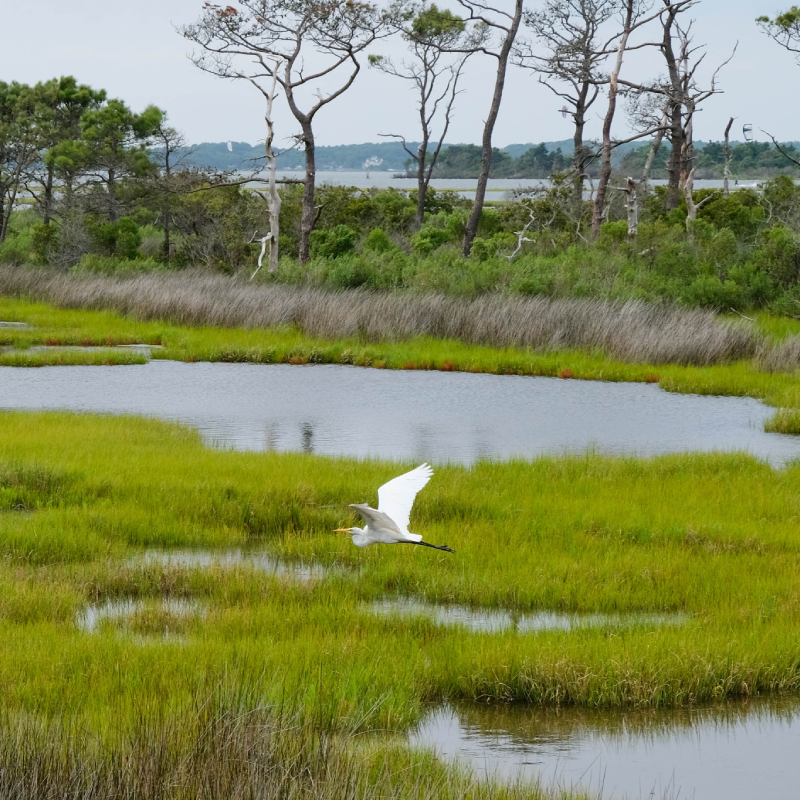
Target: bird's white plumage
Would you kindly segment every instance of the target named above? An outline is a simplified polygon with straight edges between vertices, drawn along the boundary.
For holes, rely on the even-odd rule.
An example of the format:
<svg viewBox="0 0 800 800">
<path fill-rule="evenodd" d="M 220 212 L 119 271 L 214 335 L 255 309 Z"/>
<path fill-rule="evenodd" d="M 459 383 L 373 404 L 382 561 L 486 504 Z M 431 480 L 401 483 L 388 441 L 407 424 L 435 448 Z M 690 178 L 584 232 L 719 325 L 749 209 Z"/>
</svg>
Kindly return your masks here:
<svg viewBox="0 0 800 800">
<path fill-rule="evenodd" d="M 354 546 L 365 547 L 380 543 L 384 544 L 411 543 L 452 553 L 454 551 L 445 545 L 434 545 L 423 541 L 423 536 L 408 531 L 411 510 L 417 494 L 428 482 L 433 474 L 432 468 L 426 463 L 421 466 L 384 484 L 378 489 L 379 509 L 372 508 L 367 504 L 351 504 L 349 507 L 355 510 L 367 523 L 365 528 L 340 528 L 335 531 L 350 533 Z"/>
<path fill-rule="evenodd" d="M 429 481 L 433 474 L 432 468 L 426 463 L 410 471 L 387 482 L 378 489 L 378 511 L 388 516 L 395 524 L 401 533 L 409 535 L 408 528 L 411 510 L 417 494 Z"/>
</svg>

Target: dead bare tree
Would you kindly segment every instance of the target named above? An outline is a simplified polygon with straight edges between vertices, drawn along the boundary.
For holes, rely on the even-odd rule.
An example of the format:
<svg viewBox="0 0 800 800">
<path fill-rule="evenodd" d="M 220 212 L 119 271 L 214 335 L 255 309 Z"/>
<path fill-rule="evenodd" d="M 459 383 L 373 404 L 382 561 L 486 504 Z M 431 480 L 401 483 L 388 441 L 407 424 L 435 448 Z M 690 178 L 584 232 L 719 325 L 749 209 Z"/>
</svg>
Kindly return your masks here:
<svg viewBox="0 0 800 800">
<path fill-rule="evenodd" d="M 219 77 L 245 79 L 256 85 L 265 93 L 263 82 L 277 81 L 283 91 L 290 110 L 302 130 L 299 136 L 305 150 L 305 173 L 299 251 L 300 263 L 308 262 L 310 236 L 315 224 L 315 139 L 313 125 L 317 113 L 351 87 L 361 68 L 359 57 L 367 47 L 387 31 L 386 17 L 373 5 L 355 0 L 238 0 L 238 7 L 206 4 L 198 22 L 178 28 L 184 37 L 200 46 L 201 52 L 193 55 L 192 60 L 201 69 Z M 301 110 L 301 90 L 316 86 L 320 81 L 331 80 L 343 72 L 339 84 L 326 95 L 317 87 L 312 104 Z M 306 59 L 309 49 L 321 63 L 319 67 L 306 69 Z"/>
<path fill-rule="evenodd" d="M 273 105 L 277 94 L 277 77 L 281 62 L 276 61 L 273 66 L 272 81 L 268 91 L 257 85 L 264 95 L 266 103 L 265 114 L 265 122 L 267 129 L 267 135 L 265 139 L 265 155 L 268 167 L 268 193 L 266 197 L 261 191 L 255 190 L 267 203 L 269 216 L 270 230 L 268 234 L 261 239 L 262 247 L 257 268 L 251 277 L 251 281 L 261 268 L 265 247 L 269 246 L 268 268 L 270 273 L 277 272 L 279 257 L 280 213 L 282 205 L 282 199 L 277 184 L 277 156 L 273 148 L 274 136 Z"/>
<path fill-rule="evenodd" d="M 667 62 L 669 81 L 649 87 L 621 81 L 626 86 L 637 91 L 645 91 L 663 96 L 670 119 L 668 130 L 673 145 L 669 165 L 670 180 L 667 203 L 668 209 L 678 206 L 675 198 L 669 199 L 676 181 L 677 190 L 686 202 L 688 211 L 687 226 L 696 218 L 696 213 L 701 204 L 695 205 L 691 198 L 696 170 L 693 138 L 695 114 L 702 104 L 712 96 L 721 92 L 718 86 L 719 72 L 734 58 L 738 45 L 734 46 L 732 54 L 716 68 L 707 87 L 701 88 L 697 81 L 697 70 L 706 58 L 701 46 L 694 47 L 692 33 L 693 21 L 682 27 L 677 16 L 682 11 L 670 2 L 662 21 L 664 28 L 664 38 L 661 48 Z M 673 38 L 677 39 L 677 52 L 673 45 Z"/>
<path fill-rule="evenodd" d="M 723 193 L 724 197 L 729 197 L 729 183 L 731 175 L 731 163 L 732 153 L 730 145 L 730 131 L 735 118 L 731 117 L 725 129 L 724 136 L 724 145 L 723 149 L 724 157 L 724 174 Z"/>
<path fill-rule="evenodd" d="M 535 70 L 539 75 L 539 81 L 567 103 L 574 123 L 573 182 L 573 202 L 577 210 L 582 206 L 584 182 L 588 166 L 595 157 L 593 150 L 584 144 L 584 132 L 587 115 L 599 94 L 600 87 L 609 80 L 602 68 L 609 54 L 613 53 L 613 40 L 601 41 L 601 30 L 619 8 L 621 0 L 547 0 L 540 10 L 525 13 L 525 23 L 545 50 L 545 55 L 537 55 L 526 42 L 515 45 L 512 57 L 513 63 Z"/>
<path fill-rule="evenodd" d="M 628 177 L 625 186 L 619 186 L 611 187 L 627 195 L 625 205 L 628 227 L 628 238 L 635 238 L 638 233 L 639 215 L 639 202 L 637 194 L 638 184 L 632 177 Z"/>
<path fill-rule="evenodd" d="M 497 65 L 494 90 L 482 137 L 482 155 L 474 203 L 466 225 L 462 251 L 465 258 L 470 253 L 483 210 L 492 156 L 492 136 L 501 104 L 509 58 L 521 24 L 523 12 L 523 0 L 514 0 L 514 13 L 508 13 L 492 6 L 486 5 L 476 0 L 456 0 L 468 13 L 465 20 L 483 25 L 487 35 L 487 42 L 476 48 L 477 51 L 496 59 Z M 497 37 L 493 48 L 488 40 L 492 33 Z"/>
<path fill-rule="evenodd" d="M 483 28 L 469 28 L 463 19 L 424 0 L 420 3 L 407 4 L 399 0 L 388 14 L 393 26 L 408 44 L 408 48 L 413 58 L 396 64 L 392 59 L 378 55 L 369 55 L 369 65 L 388 74 L 410 82 L 418 96 L 418 109 L 421 131 L 421 140 L 415 153 L 408 148 L 404 134 L 380 134 L 387 137 L 399 139 L 405 151 L 416 165 L 418 191 L 416 223 L 419 227 L 423 221 L 427 193 L 431 177 L 451 123 L 455 98 L 459 94 L 458 83 L 467 59 L 476 52 L 485 35 Z M 432 128 L 438 115 L 441 119 L 441 130 L 431 152 Z"/>
<path fill-rule="evenodd" d="M 622 0 L 621 29 L 614 38 L 617 42 L 616 55 L 608 80 L 608 107 L 603 121 L 601 153 L 601 166 L 597 192 L 595 197 L 592 218 L 592 234 L 595 238 L 599 233 L 605 214 L 606 197 L 612 170 L 611 159 L 613 147 L 649 135 L 656 131 L 643 131 L 624 141 L 612 142 L 611 133 L 621 81 L 620 76 L 626 51 L 652 46 L 652 43 L 645 43 L 634 46 L 630 46 L 630 38 L 633 33 L 658 17 L 661 12 L 647 15 L 642 4 L 637 0 Z M 674 5 L 681 6 L 690 4 L 694 0 L 679 0 Z"/>
</svg>

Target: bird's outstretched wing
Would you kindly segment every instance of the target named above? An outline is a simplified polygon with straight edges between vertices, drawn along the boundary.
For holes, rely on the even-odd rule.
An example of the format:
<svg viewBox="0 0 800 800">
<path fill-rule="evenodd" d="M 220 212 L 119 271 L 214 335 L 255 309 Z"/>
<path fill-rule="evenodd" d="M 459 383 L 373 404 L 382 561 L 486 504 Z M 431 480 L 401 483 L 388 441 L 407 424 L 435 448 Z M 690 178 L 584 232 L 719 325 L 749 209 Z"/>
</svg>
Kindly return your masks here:
<svg viewBox="0 0 800 800">
<path fill-rule="evenodd" d="M 379 511 L 392 519 L 402 533 L 407 534 L 411 511 L 416 495 L 428 482 L 433 474 L 432 468 L 427 464 L 423 464 L 415 469 L 391 480 L 378 489 L 379 505 Z"/>
<path fill-rule="evenodd" d="M 360 514 L 367 524 L 371 537 L 378 542 L 391 543 L 400 541 L 413 542 L 421 542 L 423 536 L 403 531 L 396 525 L 393 519 L 383 512 L 372 508 L 366 504 L 350 504 L 350 508 L 355 510 Z"/>
<path fill-rule="evenodd" d="M 393 533 L 402 533 L 393 520 L 384 513 L 378 510 L 372 508 L 367 504 L 351 504 L 348 506 L 360 514 L 367 524 L 371 526 L 374 530 L 387 530 Z"/>
</svg>

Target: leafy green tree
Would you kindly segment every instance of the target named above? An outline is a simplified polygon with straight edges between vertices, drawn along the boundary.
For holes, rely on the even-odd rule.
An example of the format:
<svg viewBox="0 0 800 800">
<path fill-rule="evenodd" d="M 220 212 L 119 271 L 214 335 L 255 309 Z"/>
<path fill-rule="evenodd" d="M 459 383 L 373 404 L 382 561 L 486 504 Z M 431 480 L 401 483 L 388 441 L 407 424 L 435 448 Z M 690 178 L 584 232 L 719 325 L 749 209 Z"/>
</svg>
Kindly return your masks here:
<svg viewBox="0 0 800 800">
<path fill-rule="evenodd" d="M 81 131 L 84 148 L 75 155 L 87 158 L 85 165 L 89 187 L 102 187 L 97 210 L 104 214 L 113 222 L 120 217 L 119 182 L 127 178 L 140 178 L 152 173 L 155 168 L 148 151 L 148 146 L 164 118 L 164 112 L 151 104 L 140 114 L 135 114 L 120 100 L 114 99 L 99 108 L 89 110 L 81 117 Z"/>
<path fill-rule="evenodd" d="M 0 82 L 0 243 L 3 242 L 8 232 L 11 215 L 19 192 L 22 187 L 25 171 L 38 157 L 37 145 L 38 137 L 35 118 L 35 101 L 34 94 L 29 86 L 15 82 L 10 84 Z"/>
<path fill-rule="evenodd" d="M 77 158 L 74 143 L 79 141 L 81 136 L 81 118 L 90 109 L 98 108 L 106 97 L 106 92 L 78 82 L 73 76 L 64 76 L 37 84 L 33 89 L 36 105 L 36 123 L 40 156 L 27 170 L 25 184 L 29 194 L 39 208 L 44 224 L 48 225 L 55 212 L 55 181 L 60 180 L 67 188 L 67 192 L 73 186 L 76 175 L 68 169 L 58 170 L 57 155 L 50 155 L 53 148 L 59 148 L 61 157 L 68 156 L 68 162 L 62 166 L 84 164 L 88 156 L 85 146 Z"/>
</svg>

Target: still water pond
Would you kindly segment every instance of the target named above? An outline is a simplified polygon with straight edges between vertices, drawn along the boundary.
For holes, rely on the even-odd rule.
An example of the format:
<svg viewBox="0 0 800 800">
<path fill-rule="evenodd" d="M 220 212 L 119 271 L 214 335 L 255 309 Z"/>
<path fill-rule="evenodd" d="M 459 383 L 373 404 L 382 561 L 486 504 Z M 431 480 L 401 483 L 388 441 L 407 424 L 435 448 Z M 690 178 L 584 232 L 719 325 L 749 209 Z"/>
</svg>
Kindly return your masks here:
<svg viewBox="0 0 800 800">
<path fill-rule="evenodd" d="M 679 625 L 688 621 L 688 616 L 680 613 L 641 613 L 609 614 L 605 613 L 575 614 L 547 611 L 523 613 L 497 609 L 476 609 L 461 605 L 428 603 L 412 598 L 388 599 L 373 604 L 372 608 L 375 614 L 425 617 L 439 624 L 462 627 L 472 631 L 495 633 L 510 631 L 525 634 L 551 630 L 570 631 L 585 628 L 598 628 L 618 629 L 632 627 L 656 627 L 664 625 Z"/>
<path fill-rule="evenodd" d="M 605 798 L 673 798 L 701 800 L 795 800 L 800 794 L 800 704 L 795 700 L 763 700 L 706 708 L 612 712 L 509 707 L 468 704 L 442 707 L 432 712 L 411 736 L 412 744 L 435 748 L 442 758 L 461 761 L 471 766 L 478 775 L 540 779 L 546 785 L 574 786 L 599 793 Z"/>
<path fill-rule="evenodd" d="M 391 371 L 327 365 L 312 366 L 264 365 L 154 361 L 144 365 L 113 367 L 86 366 L 27 369 L 0 368 L 0 409 L 58 409 L 119 414 L 128 413 L 181 421 L 197 428 L 205 440 L 218 446 L 244 450 L 302 451 L 321 454 L 470 464 L 479 459 L 527 458 L 548 453 L 582 452 L 592 447 L 603 453 L 655 454 L 687 451 L 744 450 L 778 465 L 800 457 L 800 438 L 763 432 L 763 423 L 774 410 L 753 399 L 670 394 L 653 385 L 419 371 Z"/>
</svg>

